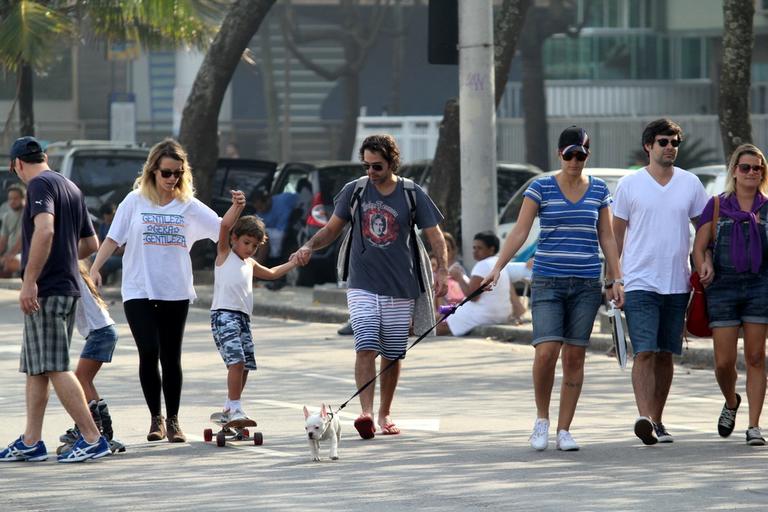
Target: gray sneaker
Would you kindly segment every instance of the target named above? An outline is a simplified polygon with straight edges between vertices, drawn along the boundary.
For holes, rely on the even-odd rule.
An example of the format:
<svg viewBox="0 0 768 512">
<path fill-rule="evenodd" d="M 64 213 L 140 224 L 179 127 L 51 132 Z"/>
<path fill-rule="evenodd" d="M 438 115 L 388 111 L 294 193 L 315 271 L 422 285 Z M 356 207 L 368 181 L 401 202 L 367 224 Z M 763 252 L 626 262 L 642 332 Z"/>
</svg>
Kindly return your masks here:
<svg viewBox="0 0 768 512">
<path fill-rule="evenodd" d="M 746 444 L 752 446 L 761 446 L 766 444 L 766 440 L 762 437 L 761 432 L 759 427 L 749 427 L 746 432 Z"/>
<path fill-rule="evenodd" d="M 663 423 L 654 423 L 654 432 L 659 443 L 673 443 L 674 441 L 673 437 L 669 433 L 666 429 Z"/>
</svg>

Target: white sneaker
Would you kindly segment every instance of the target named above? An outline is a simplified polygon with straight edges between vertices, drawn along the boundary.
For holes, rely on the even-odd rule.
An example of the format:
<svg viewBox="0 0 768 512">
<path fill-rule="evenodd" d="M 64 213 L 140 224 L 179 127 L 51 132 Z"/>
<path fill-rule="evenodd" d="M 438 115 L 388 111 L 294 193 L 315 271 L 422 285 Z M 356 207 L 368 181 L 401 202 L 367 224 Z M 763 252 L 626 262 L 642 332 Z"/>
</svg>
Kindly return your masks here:
<svg viewBox="0 0 768 512">
<path fill-rule="evenodd" d="M 537 418 L 534 427 L 533 431 L 529 439 L 531 447 L 539 451 L 545 450 L 548 446 L 548 436 L 549 420 L 544 418 Z"/>
<path fill-rule="evenodd" d="M 248 419 L 247 415 L 244 412 L 244 411 L 240 409 L 237 409 L 233 411 L 230 411 L 229 416 L 229 421 L 235 421 Z"/>
<path fill-rule="evenodd" d="M 563 451 L 577 451 L 581 448 L 579 446 L 573 438 L 569 431 L 565 430 L 559 430 L 557 436 L 556 449 Z"/>
</svg>

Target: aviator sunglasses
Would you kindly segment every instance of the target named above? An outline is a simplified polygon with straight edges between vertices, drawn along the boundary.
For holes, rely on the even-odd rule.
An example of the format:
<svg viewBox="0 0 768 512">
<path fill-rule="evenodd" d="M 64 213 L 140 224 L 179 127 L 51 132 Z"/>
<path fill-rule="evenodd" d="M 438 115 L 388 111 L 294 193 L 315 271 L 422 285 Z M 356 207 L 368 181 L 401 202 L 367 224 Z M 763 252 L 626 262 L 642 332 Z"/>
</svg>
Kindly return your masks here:
<svg viewBox="0 0 768 512">
<path fill-rule="evenodd" d="M 160 173 L 163 178 L 169 178 L 172 176 L 177 179 L 181 177 L 183 175 L 184 171 L 185 170 L 183 170 L 158 169 Z"/>
<path fill-rule="evenodd" d="M 375 171 L 381 171 L 383 170 L 383 166 L 384 165 L 376 163 L 374 164 L 370 164 L 363 161 L 362 166 L 366 171 L 370 168 L 374 170 Z"/>
<path fill-rule="evenodd" d="M 586 160 L 588 155 L 577 151 L 570 151 L 572 152 L 563 153 L 562 156 L 563 160 L 568 161 L 572 160 L 575 157 L 577 160 L 582 162 Z"/>
<path fill-rule="evenodd" d="M 765 168 L 761 165 L 752 165 L 744 163 L 738 163 L 737 168 L 741 173 L 748 174 L 751 170 L 759 173 Z"/>
<path fill-rule="evenodd" d="M 676 148 L 680 145 L 681 141 L 678 139 L 672 139 L 663 138 L 656 140 L 656 141 L 660 147 L 666 147 L 669 143 L 670 145 L 671 143 L 672 147 Z"/>
</svg>

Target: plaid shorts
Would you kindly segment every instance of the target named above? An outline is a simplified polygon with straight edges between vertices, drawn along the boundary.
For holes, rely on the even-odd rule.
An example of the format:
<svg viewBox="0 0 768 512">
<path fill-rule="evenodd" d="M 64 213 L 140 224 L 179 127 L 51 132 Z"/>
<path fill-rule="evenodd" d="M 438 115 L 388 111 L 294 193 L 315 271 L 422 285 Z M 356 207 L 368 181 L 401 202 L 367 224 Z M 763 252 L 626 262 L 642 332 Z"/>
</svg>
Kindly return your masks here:
<svg viewBox="0 0 768 512">
<path fill-rule="evenodd" d="M 49 372 L 69 371 L 69 350 L 74 326 L 77 297 L 61 296 L 39 297 L 40 308 L 36 313 L 24 316 L 24 328 L 19 371 L 31 375 L 39 375 Z"/>
</svg>

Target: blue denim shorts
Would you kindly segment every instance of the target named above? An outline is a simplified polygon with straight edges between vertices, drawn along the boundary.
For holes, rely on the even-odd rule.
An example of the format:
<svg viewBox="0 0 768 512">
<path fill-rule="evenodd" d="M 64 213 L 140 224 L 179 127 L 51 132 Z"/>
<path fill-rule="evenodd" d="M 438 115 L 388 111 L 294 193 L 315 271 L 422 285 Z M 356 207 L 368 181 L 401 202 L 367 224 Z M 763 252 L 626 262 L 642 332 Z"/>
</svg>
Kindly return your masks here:
<svg viewBox="0 0 768 512">
<path fill-rule="evenodd" d="M 690 293 L 670 294 L 661 294 L 654 292 L 642 290 L 633 290 L 625 293 L 625 301 L 624 308 L 628 329 L 634 353 L 647 352 L 669 352 L 679 355 L 682 351 L 682 340 L 686 311 L 689 299 Z"/>
<path fill-rule="evenodd" d="M 227 368 L 235 364 L 243 363 L 246 370 L 256 370 L 255 353 L 250 324 L 250 316 L 243 312 L 220 309 L 211 311 L 211 325 L 214 341 L 221 356 Z"/>
<path fill-rule="evenodd" d="M 598 309 L 602 302 L 602 283 L 600 279 L 594 278 L 560 277 L 533 277 L 531 288 L 531 307 L 533 323 L 533 338 L 532 345 L 553 341 L 584 347 L 588 346 Z"/>
<path fill-rule="evenodd" d="M 714 279 L 710 286 L 705 289 L 710 328 L 739 326 L 743 323 L 768 324 L 768 276 L 748 273 L 741 273 L 737 274 L 716 274 Z"/>
<path fill-rule="evenodd" d="M 91 331 L 86 338 L 86 342 L 80 355 L 81 358 L 110 363 L 112 358 L 118 338 L 117 332 L 114 325 L 109 325 L 104 327 Z"/>
</svg>

